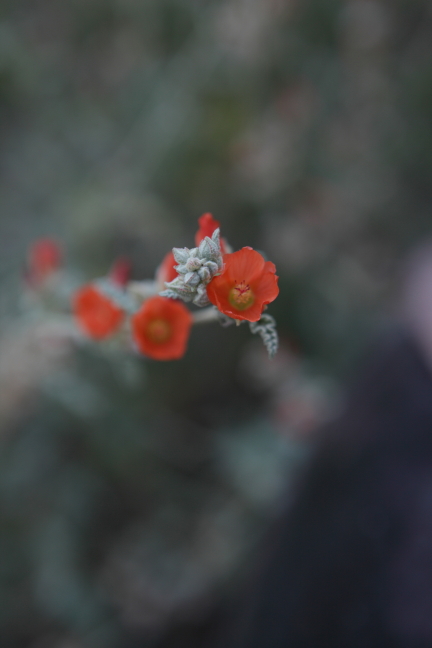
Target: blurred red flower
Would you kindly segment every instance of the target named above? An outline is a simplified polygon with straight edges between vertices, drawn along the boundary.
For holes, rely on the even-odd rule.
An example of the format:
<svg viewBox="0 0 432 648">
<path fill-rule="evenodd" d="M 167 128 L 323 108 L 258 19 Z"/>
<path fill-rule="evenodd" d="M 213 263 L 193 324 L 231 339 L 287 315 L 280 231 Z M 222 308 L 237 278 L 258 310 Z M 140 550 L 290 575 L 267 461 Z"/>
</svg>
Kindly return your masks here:
<svg viewBox="0 0 432 648">
<path fill-rule="evenodd" d="M 72 306 L 74 314 L 78 324 L 83 331 L 92 338 L 100 340 L 108 337 L 116 332 L 122 323 L 125 315 L 123 310 L 117 306 L 114 302 L 104 295 L 93 285 L 89 284 L 84 286 L 75 293 Z"/>
<path fill-rule="evenodd" d="M 199 225 L 199 229 L 196 233 L 195 238 L 195 243 L 197 247 L 206 236 L 211 238 L 215 230 L 220 227 L 220 223 L 214 219 L 211 213 L 204 213 L 198 220 Z M 226 253 L 226 245 L 225 241 L 221 237 L 220 242 L 222 255 Z"/>
<path fill-rule="evenodd" d="M 131 270 L 131 264 L 129 260 L 125 257 L 119 257 L 114 263 L 110 271 L 109 276 L 112 282 L 118 286 L 124 288 L 127 284 L 130 278 Z"/>
<path fill-rule="evenodd" d="M 27 279 L 30 285 L 34 287 L 42 284 L 51 274 L 60 269 L 63 258 L 63 254 L 60 246 L 55 240 L 48 238 L 36 240 L 30 247 L 28 254 Z"/>
<path fill-rule="evenodd" d="M 147 356 L 156 360 L 172 360 L 181 358 L 185 353 L 192 323 L 192 316 L 188 309 L 180 302 L 159 296 L 155 296 L 147 300 L 133 317 L 131 321 L 133 338 L 140 352 Z"/>
<path fill-rule="evenodd" d="M 156 279 L 157 283 L 161 286 L 161 289 L 164 289 L 164 284 L 173 281 L 178 275 L 178 274 L 174 267 L 178 265 L 175 259 L 172 250 L 165 255 L 165 256 L 161 264 L 157 270 L 156 275 Z"/>
<path fill-rule="evenodd" d="M 234 319 L 254 322 L 259 320 L 266 305 L 273 301 L 279 293 L 275 265 L 270 262 L 266 262 L 261 254 L 249 247 L 245 247 L 241 250 L 224 256 L 224 267 L 222 273 L 211 280 L 207 287 L 208 299 L 217 307 L 219 311 Z"/>
</svg>

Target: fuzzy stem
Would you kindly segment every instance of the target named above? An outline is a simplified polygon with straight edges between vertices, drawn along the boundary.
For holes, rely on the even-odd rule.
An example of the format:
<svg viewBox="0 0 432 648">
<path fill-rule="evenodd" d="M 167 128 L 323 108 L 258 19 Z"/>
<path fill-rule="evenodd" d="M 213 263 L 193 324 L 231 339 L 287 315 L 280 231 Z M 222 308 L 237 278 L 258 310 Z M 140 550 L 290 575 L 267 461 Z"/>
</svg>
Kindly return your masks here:
<svg viewBox="0 0 432 648">
<path fill-rule="evenodd" d="M 149 298 L 158 294 L 159 288 L 156 282 L 152 280 L 145 280 L 141 281 L 133 281 L 128 283 L 127 288 L 132 294 L 140 298 L 145 300 Z"/>
<path fill-rule="evenodd" d="M 149 280 L 143 281 L 135 281 L 129 282 L 127 288 L 130 292 L 132 294 L 141 299 L 145 300 L 159 293 L 160 288 L 155 281 Z M 193 324 L 204 324 L 217 321 L 219 320 L 219 315 L 217 309 L 213 306 L 202 309 L 193 313 Z"/>
<path fill-rule="evenodd" d="M 194 324 L 205 324 L 211 322 L 218 321 L 218 313 L 215 307 L 211 306 L 202 310 L 197 311 L 193 313 L 193 320 Z"/>
</svg>

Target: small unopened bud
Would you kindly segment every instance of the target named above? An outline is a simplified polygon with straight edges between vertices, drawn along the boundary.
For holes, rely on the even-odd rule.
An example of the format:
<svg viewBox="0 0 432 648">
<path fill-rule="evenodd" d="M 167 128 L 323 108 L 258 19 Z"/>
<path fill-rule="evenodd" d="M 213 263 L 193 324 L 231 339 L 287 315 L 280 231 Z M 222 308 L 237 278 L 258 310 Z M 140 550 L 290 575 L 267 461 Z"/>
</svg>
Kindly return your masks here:
<svg viewBox="0 0 432 648">
<path fill-rule="evenodd" d="M 223 268 L 223 260 L 220 245 L 219 229 L 215 229 L 211 237 L 205 237 L 196 248 L 190 249 L 186 248 L 182 249 L 175 248 L 173 252 L 175 259 L 179 264 L 175 268 L 179 275 L 172 282 L 165 282 L 166 289 L 160 295 L 171 297 L 176 296 L 186 302 L 191 302 L 200 307 L 206 306 L 210 303 L 207 296 L 206 287 L 211 280 Z"/>
<path fill-rule="evenodd" d="M 195 257 L 193 257 L 188 259 L 185 265 L 188 272 L 193 272 L 199 270 L 202 264 L 201 260 Z"/>
</svg>

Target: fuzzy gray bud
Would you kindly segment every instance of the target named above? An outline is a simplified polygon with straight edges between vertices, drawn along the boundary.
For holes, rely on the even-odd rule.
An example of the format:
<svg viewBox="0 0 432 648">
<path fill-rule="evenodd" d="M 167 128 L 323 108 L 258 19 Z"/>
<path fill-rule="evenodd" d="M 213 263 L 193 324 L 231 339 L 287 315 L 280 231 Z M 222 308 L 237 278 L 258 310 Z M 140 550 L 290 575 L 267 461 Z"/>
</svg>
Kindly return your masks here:
<svg viewBox="0 0 432 648">
<path fill-rule="evenodd" d="M 223 260 L 220 245 L 220 232 L 217 228 L 211 237 L 205 237 L 198 247 L 192 249 L 184 248 L 173 248 L 173 256 L 179 264 L 176 268 L 179 277 L 166 284 L 166 290 L 159 294 L 163 296 L 175 297 L 187 302 L 191 302 L 198 306 L 206 306 L 210 303 L 207 296 L 206 289 L 207 284 L 218 274 L 223 270 Z"/>
</svg>

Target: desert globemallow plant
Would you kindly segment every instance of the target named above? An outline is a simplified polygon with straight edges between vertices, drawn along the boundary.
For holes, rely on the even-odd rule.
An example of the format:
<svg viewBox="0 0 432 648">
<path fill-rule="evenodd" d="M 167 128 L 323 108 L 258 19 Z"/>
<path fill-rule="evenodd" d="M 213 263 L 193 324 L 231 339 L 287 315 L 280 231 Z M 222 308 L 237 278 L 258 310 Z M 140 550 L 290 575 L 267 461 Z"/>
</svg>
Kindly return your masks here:
<svg viewBox="0 0 432 648">
<path fill-rule="evenodd" d="M 199 218 L 199 228 L 195 236 L 195 248 L 175 248 L 164 257 L 152 280 L 130 281 L 128 263 L 123 259 L 119 260 L 105 277 L 94 280 L 74 291 L 71 301 L 71 309 L 76 326 L 84 336 L 100 341 L 118 335 L 143 356 L 157 360 L 173 360 L 181 358 L 185 354 L 192 326 L 217 321 L 223 326 L 247 322 L 252 333 L 260 335 L 271 358 L 278 349 L 278 337 L 274 318 L 265 312 L 268 306 L 279 294 L 278 281 L 275 265 L 249 246 L 234 252 L 220 234 L 220 225 L 209 212 Z M 56 264 L 46 263 L 45 254 L 30 254 L 33 274 L 45 276 L 57 270 Z M 55 243 L 44 240 L 44 247 L 50 250 L 50 257 L 60 259 L 60 254 L 54 255 Z M 34 265 L 39 257 L 43 266 L 40 273 Z M 33 248 L 37 251 L 41 245 L 36 241 Z M 39 282 L 29 282 L 37 290 Z M 199 307 L 191 310 L 187 305 Z"/>
</svg>

